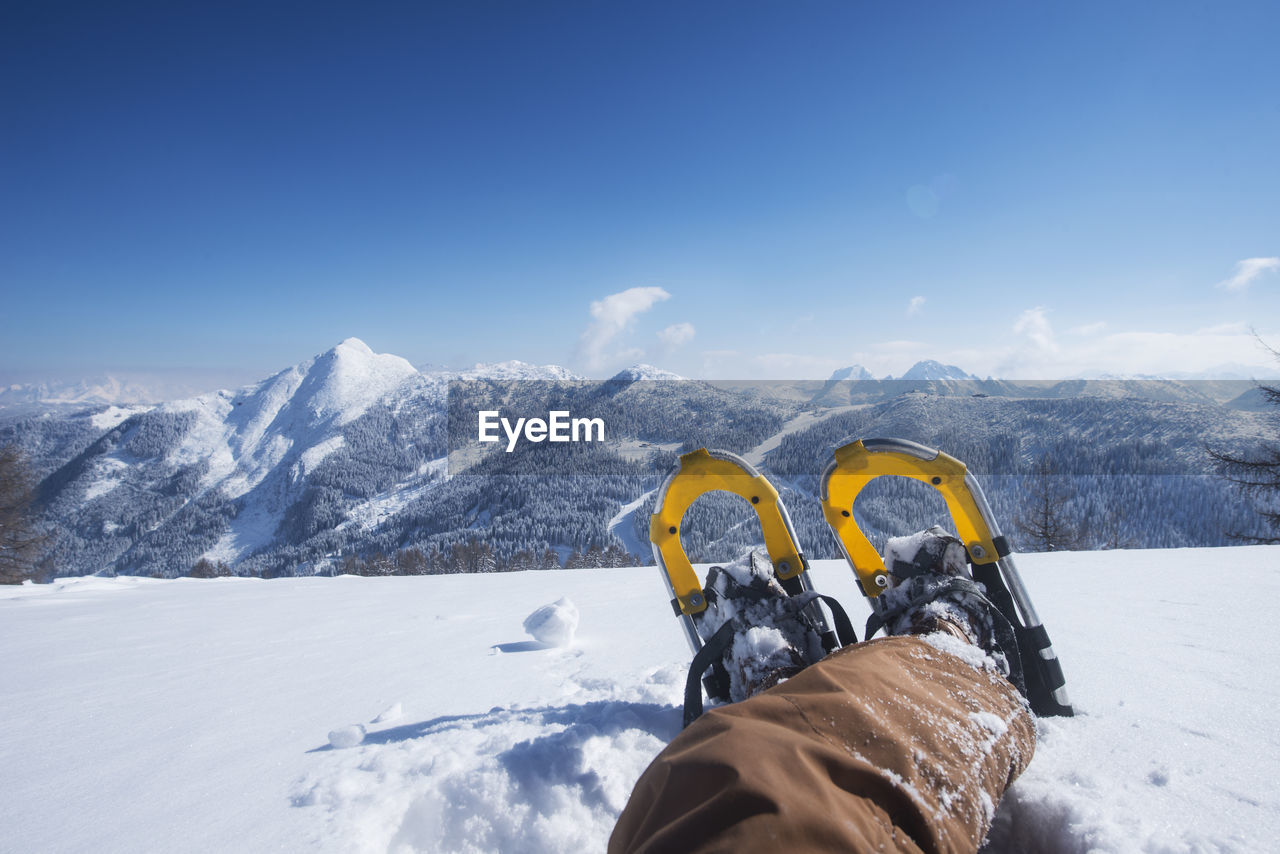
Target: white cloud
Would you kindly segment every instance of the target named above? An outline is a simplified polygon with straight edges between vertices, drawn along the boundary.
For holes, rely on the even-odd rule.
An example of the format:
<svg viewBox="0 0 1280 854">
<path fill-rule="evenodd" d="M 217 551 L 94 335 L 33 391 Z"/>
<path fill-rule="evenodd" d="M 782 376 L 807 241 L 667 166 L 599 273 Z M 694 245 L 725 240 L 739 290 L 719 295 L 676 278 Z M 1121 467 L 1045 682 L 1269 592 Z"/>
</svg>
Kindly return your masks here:
<svg viewBox="0 0 1280 854">
<path fill-rule="evenodd" d="M 812 353 L 780 352 L 759 353 L 730 349 L 700 350 L 700 365 L 690 365 L 686 373 L 706 379 L 737 379 L 774 380 L 825 379 L 834 370 L 858 363 L 877 377 L 901 375 L 908 366 L 926 358 L 957 366 L 978 376 L 1012 380 L 1057 380 L 1108 375 L 1114 376 L 1209 377 L 1254 376 L 1266 378 L 1276 375 L 1276 365 L 1247 323 L 1227 323 L 1194 330 L 1171 332 L 1129 329 L 1113 331 L 1114 323 L 1094 323 L 1072 329 L 1070 334 L 1057 334 L 1044 306 L 1026 310 L 1012 319 L 1017 335 L 1005 335 L 981 345 L 944 346 L 937 341 L 892 340 L 862 343 L 858 351 L 845 351 L 834 357 Z M 1270 329 L 1257 332 L 1265 340 L 1280 340 L 1280 331 Z"/>
<path fill-rule="evenodd" d="M 1120 332 L 1104 336 L 1085 351 L 1073 354 L 1073 361 L 1080 367 L 1072 373 L 1083 374 L 1097 372 L 1130 375 L 1167 376 L 1180 373 L 1201 373 L 1226 364 L 1248 365 L 1258 363 L 1260 354 L 1256 339 L 1247 331 L 1222 327 L 1212 330 L 1201 330 L 1185 333 L 1138 331 Z"/>
<path fill-rule="evenodd" d="M 1043 309 L 1037 308 L 1022 312 L 1013 327 L 1023 337 L 996 351 L 955 351 L 934 356 L 982 376 L 988 373 L 1002 379 L 1060 379 L 1103 375 L 1140 376 L 1212 375 L 1222 369 L 1248 372 L 1253 365 L 1267 371 L 1255 335 L 1246 324 L 1228 323 L 1186 332 L 1161 332 L 1144 330 L 1104 331 L 1099 323 L 1071 330 L 1079 336 L 1058 341 Z"/>
<path fill-rule="evenodd" d="M 907 310 L 907 316 L 911 316 L 917 313 L 923 306 L 926 301 L 925 296 L 913 296 L 910 301 Z"/>
<path fill-rule="evenodd" d="M 1108 325 L 1106 321 L 1099 321 L 1093 323 L 1077 326 L 1070 329 L 1069 332 L 1074 335 L 1085 336 L 1094 336 L 1100 334 L 1106 329 Z"/>
<path fill-rule="evenodd" d="M 828 357 L 789 353 L 745 353 L 734 350 L 710 350 L 702 352 L 702 363 L 699 377 L 706 379 L 736 380 L 749 379 L 755 381 L 773 380 L 826 379 L 834 370 L 846 366 L 837 360 Z"/>
<path fill-rule="evenodd" d="M 954 365 L 977 376 L 1013 380 L 1058 380 L 1104 376 L 1217 377 L 1275 377 L 1278 365 L 1258 341 L 1280 341 L 1280 327 L 1253 328 L 1248 322 L 1218 322 L 1217 318 L 1200 326 L 1160 330 L 1138 326 L 1135 318 L 1117 317 L 1054 326 L 1059 310 L 1051 305 L 1012 309 L 999 327 L 1007 331 L 977 341 L 960 335 L 923 341 L 900 338 L 876 340 L 858 339 L 855 347 L 831 346 L 830 337 L 811 336 L 813 347 L 803 340 L 787 351 L 759 352 L 731 347 L 714 349 L 723 342 L 700 327 L 697 340 L 709 345 L 691 354 L 681 373 L 707 379 L 825 379 L 832 371 L 855 364 L 865 366 L 874 376 L 901 375 L 911 364 L 927 358 Z"/>
<path fill-rule="evenodd" d="M 681 322 L 667 327 L 659 332 L 657 334 L 664 348 L 669 351 L 675 349 L 693 339 L 696 333 L 694 326 L 687 322 Z"/>
<path fill-rule="evenodd" d="M 588 370 L 599 370 L 618 358 L 618 354 L 610 354 L 607 350 L 615 338 L 630 327 L 636 316 L 648 310 L 656 303 L 670 298 L 670 294 L 661 287 L 634 287 L 592 302 L 590 307 L 591 321 L 583 332 L 580 339 L 580 352 Z M 636 351 L 626 351 L 630 354 Z"/>
<path fill-rule="evenodd" d="M 1264 273 L 1280 271 L 1280 257 L 1257 257 L 1237 261 L 1234 275 L 1229 279 L 1220 282 L 1215 286 L 1231 292 L 1242 292 L 1248 289 L 1252 282 Z"/>
<path fill-rule="evenodd" d="M 1057 346 L 1053 330 L 1047 318 L 1046 312 L 1043 306 L 1025 310 L 1014 323 L 1013 330 L 1016 334 L 1025 336 L 1037 350 L 1048 352 L 1056 352 Z"/>
<path fill-rule="evenodd" d="M 1241 322 L 1226 322 L 1197 330 L 1195 334 L 1200 335 L 1252 335 L 1252 328 L 1249 323 Z"/>
</svg>

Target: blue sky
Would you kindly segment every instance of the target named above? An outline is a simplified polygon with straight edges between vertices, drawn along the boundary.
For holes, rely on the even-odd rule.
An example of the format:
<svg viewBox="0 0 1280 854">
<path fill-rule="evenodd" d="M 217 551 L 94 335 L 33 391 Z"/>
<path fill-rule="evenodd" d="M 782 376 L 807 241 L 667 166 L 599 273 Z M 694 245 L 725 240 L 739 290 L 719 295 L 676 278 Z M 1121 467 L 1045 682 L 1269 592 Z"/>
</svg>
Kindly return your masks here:
<svg viewBox="0 0 1280 854">
<path fill-rule="evenodd" d="M 855 362 L 887 375 L 928 357 L 1007 377 L 1196 371 L 1273 362 L 1252 335 L 1280 344 L 1280 59 L 1274 45 L 1280 17 L 1276 3 L 859 3 L 849 2 L 65 3 L 7 3 L 0 15 L 0 102 L 7 132 L 0 136 L 0 378 L 163 370 L 231 382 L 256 379 L 357 335 L 377 351 L 452 367 L 515 358 L 601 375 L 640 360 L 693 376 L 809 378 Z"/>
</svg>

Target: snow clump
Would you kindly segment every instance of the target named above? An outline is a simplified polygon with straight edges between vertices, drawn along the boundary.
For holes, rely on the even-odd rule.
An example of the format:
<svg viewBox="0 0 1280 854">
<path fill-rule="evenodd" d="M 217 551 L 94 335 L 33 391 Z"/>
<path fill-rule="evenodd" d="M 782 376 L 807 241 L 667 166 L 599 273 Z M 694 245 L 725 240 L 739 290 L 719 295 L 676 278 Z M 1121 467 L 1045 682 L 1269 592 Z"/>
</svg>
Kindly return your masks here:
<svg viewBox="0 0 1280 854">
<path fill-rule="evenodd" d="M 333 748 L 340 749 L 355 747 L 363 742 L 366 732 L 365 728 L 357 723 L 331 731 L 328 735 L 329 743 Z"/>
<path fill-rule="evenodd" d="M 943 574 L 969 577 L 965 547 L 939 526 L 935 525 L 926 530 L 905 536 L 888 538 L 884 548 L 883 557 L 886 568 L 892 575 L 897 564 L 919 565 L 923 561 L 926 565 Z M 926 554 L 921 556 L 922 549 Z"/>
<path fill-rule="evenodd" d="M 403 717 L 403 707 L 401 703 L 397 702 L 383 711 L 373 719 L 372 723 L 377 724 L 385 723 L 397 720 Z"/>
<path fill-rule="evenodd" d="M 553 647 L 566 647 L 572 643 L 579 621 L 579 612 L 575 605 L 565 596 L 553 603 L 542 606 L 529 615 L 523 622 L 523 629 L 538 641 Z"/>
</svg>

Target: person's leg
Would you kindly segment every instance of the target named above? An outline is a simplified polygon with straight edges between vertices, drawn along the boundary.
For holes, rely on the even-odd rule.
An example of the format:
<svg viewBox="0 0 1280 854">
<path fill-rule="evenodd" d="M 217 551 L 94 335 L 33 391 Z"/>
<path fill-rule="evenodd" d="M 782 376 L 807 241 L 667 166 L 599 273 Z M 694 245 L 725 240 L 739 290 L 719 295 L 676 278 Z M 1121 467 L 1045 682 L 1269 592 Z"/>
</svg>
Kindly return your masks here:
<svg viewBox="0 0 1280 854">
<path fill-rule="evenodd" d="M 742 702 L 716 708 L 697 720 L 667 746 L 640 778 L 609 842 L 609 852 L 814 851 L 975 852 L 986 834 L 1001 796 L 1031 759 L 1035 740 L 1033 719 L 1017 689 L 996 668 L 981 666 L 982 651 L 945 634 L 898 636 L 851 646 L 813 665 L 782 684 Z"/>
</svg>

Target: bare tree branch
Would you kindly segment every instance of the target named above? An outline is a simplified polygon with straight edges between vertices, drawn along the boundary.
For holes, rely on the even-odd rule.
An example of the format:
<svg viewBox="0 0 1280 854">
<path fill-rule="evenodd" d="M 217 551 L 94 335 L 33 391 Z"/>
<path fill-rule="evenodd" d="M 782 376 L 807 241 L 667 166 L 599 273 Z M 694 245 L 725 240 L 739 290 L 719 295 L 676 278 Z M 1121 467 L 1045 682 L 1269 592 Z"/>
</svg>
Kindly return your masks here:
<svg viewBox="0 0 1280 854">
<path fill-rule="evenodd" d="M 1275 509 L 1280 501 L 1280 445 L 1265 440 L 1251 453 L 1234 453 L 1218 448 L 1205 447 L 1208 456 L 1217 464 L 1221 477 L 1240 487 L 1243 494 L 1254 500 L 1256 511 L 1263 523 L 1261 533 L 1227 532 L 1229 538 L 1253 543 L 1274 544 L 1280 543 L 1280 511 Z M 1257 387 L 1267 404 L 1280 408 L 1280 386 L 1259 384 Z M 1280 352 L 1262 340 L 1255 330 L 1255 339 L 1280 362 Z"/>
</svg>

